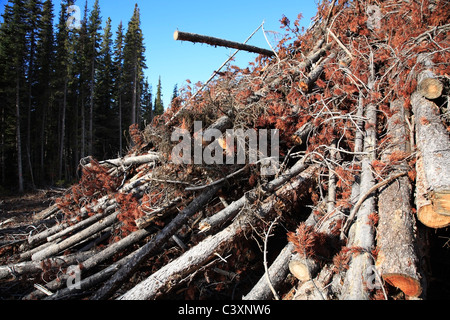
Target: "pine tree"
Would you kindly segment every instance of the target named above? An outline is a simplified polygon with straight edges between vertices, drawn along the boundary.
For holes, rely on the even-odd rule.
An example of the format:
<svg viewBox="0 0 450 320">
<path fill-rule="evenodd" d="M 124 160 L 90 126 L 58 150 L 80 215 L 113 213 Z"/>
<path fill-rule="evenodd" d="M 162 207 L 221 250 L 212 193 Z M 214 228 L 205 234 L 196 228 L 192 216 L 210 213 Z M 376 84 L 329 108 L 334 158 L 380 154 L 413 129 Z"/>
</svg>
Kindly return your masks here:
<svg viewBox="0 0 450 320">
<path fill-rule="evenodd" d="M 162 99 L 162 90 L 161 77 L 159 77 L 158 85 L 157 87 L 157 91 L 154 104 L 154 114 L 155 116 L 162 115 L 164 112 L 164 107 Z"/>
</svg>

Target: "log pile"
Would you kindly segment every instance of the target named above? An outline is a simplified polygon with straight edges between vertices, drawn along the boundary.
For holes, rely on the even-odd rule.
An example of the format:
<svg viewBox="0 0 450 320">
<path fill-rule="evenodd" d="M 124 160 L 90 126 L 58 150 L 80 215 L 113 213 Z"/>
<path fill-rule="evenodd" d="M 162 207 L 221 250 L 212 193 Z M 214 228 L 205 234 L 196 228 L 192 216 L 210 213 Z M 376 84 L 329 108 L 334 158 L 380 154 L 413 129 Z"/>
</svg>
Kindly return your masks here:
<svg viewBox="0 0 450 320">
<path fill-rule="evenodd" d="M 80 164 L 82 178 L 49 208 L 35 215 L 28 232 L 19 239 L 1 247 L 0 283 L 10 288 L 10 299 L 147 299 L 170 298 L 199 299 L 398 299 L 427 298 L 427 270 L 424 262 L 430 249 L 425 237 L 428 231 L 450 226 L 450 123 L 448 115 L 450 61 L 449 6 L 447 1 L 322 1 L 310 28 L 303 32 L 285 17 L 280 22 L 288 33 L 274 50 L 274 56 L 261 55 L 245 69 L 231 66 L 199 93 L 188 84 L 169 110 L 141 132 L 133 130 L 133 147 L 125 158 L 102 161 L 84 159 Z M 207 163 L 205 157 L 227 159 L 239 148 L 227 138 L 230 129 L 263 133 L 276 128 L 279 134 L 279 162 L 273 175 L 262 174 L 270 149 L 252 161 L 251 149 L 247 147 L 245 161 Z M 174 161 L 180 137 L 172 138 L 177 127 L 194 139 L 183 150 L 183 159 L 192 159 L 186 150 L 199 151 L 205 156 L 200 163 Z M 212 128 L 224 136 L 214 139 L 201 134 Z M 18 231 L 9 226 L 0 230 L 3 238 Z"/>
</svg>

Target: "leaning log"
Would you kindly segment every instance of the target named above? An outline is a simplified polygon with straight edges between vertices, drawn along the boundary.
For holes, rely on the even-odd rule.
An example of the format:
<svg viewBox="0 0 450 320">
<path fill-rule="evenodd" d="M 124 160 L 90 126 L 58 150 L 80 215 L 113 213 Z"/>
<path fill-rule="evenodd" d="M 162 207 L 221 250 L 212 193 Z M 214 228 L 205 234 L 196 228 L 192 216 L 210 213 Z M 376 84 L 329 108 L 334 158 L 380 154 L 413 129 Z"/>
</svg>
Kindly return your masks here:
<svg viewBox="0 0 450 320">
<path fill-rule="evenodd" d="M 288 273 L 288 262 L 291 257 L 291 253 L 293 250 L 293 243 L 288 243 L 268 269 L 269 278 L 271 283 L 275 289 L 284 282 Z M 273 298 L 273 294 L 267 281 L 267 278 L 264 274 L 257 283 L 247 295 L 243 296 L 243 300 L 268 300 Z"/>
<path fill-rule="evenodd" d="M 39 261 L 47 258 L 72 246 L 106 228 L 116 222 L 118 214 L 121 212 L 117 211 L 87 228 L 81 231 L 58 243 L 52 245 L 38 252 L 34 253 L 31 257 L 33 261 Z"/>
<path fill-rule="evenodd" d="M 271 57 L 275 55 L 273 51 L 266 49 L 261 48 L 240 43 L 213 37 L 191 33 L 185 32 L 177 31 L 174 32 L 174 40 L 185 41 L 189 41 L 195 43 L 203 43 L 208 44 L 214 46 L 218 46 L 237 49 L 249 52 L 256 53 Z"/>
<path fill-rule="evenodd" d="M 420 281 L 421 277 L 418 270 L 419 261 L 415 246 L 415 240 L 416 220 L 411 207 L 412 187 L 408 177 L 401 177 L 396 181 L 388 185 L 381 190 L 378 199 L 378 213 L 377 242 L 378 252 L 376 266 L 382 278 L 391 285 L 398 288 L 411 297 L 418 297 L 422 291 Z M 388 122 L 388 133 L 391 137 L 390 144 L 391 148 L 386 148 L 381 160 L 387 162 L 392 154 L 397 151 L 403 153 L 409 152 L 408 129 L 405 119 L 406 115 L 402 100 L 397 100 L 391 105 L 391 110 L 395 112 Z"/>
<path fill-rule="evenodd" d="M 243 214 L 236 218 L 233 223 L 222 231 L 210 236 L 178 258 L 163 267 L 120 297 L 119 300 L 147 300 L 156 298 L 160 291 L 166 288 L 170 288 L 173 281 L 179 280 L 200 267 L 215 257 L 215 253 L 219 253 L 232 241 L 241 233 L 248 229 L 250 225 L 260 219 L 265 217 L 272 211 L 273 207 L 278 201 L 277 197 L 289 195 L 298 190 L 299 186 L 304 185 L 314 177 L 318 168 L 313 166 L 293 179 L 283 187 L 265 201 L 256 214 L 250 215 Z"/>
<path fill-rule="evenodd" d="M 46 266 L 53 268 L 63 268 L 70 265 L 77 264 L 95 254 L 95 250 L 92 251 L 82 252 L 69 255 L 51 258 L 43 262 L 41 261 L 27 261 L 8 265 L 4 266 L 0 266 L 0 280 L 9 276 L 13 276 L 15 277 L 21 275 L 39 272 L 43 271 Z"/>
<path fill-rule="evenodd" d="M 422 159 L 417 164 L 422 166 L 418 170 L 423 170 L 423 175 L 417 176 L 417 179 L 425 179 L 422 181 L 418 181 L 418 186 L 417 191 L 418 195 L 431 201 L 432 208 L 427 208 L 427 204 L 419 204 L 418 210 L 420 216 L 422 216 L 431 209 L 436 214 L 450 217 L 450 170 L 447 169 L 450 162 L 450 138 L 440 117 L 440 111 L 436 104 L 426 99 L 420 93 L 414 92 L 411 98 L 412 107 L 415 115 L 416 137 L 416 141 L 418 152 L 418 157 Z"/>
<path fill-rule="evenodd" d="M 139 250 L 128 263 L 123 266 L 109 281 L 105 283 L 103 287 L 99 289 L 92 299 L 97 300 L 104 299 L 108 297 L 125 281 L 136 271 L 140 264 L 148 258 L 179 230 L 185 222 L 207 204 L 222 186 L 222 184 L 218 184 L 213 186 L 202 193 L 196 198 L 182 211 L 163 229 L 150 241 Z"/>
<path fill-rule="evenodd" d="M 369 217 L 375 210 L 375 200 L 372 192 L 363 202 L 357 213 L 356 221 L 351 227 L 347 246 L 361 248 L 361 252 L 352 256 L 349 268 L 345 277 L 341 294 L 341 299 L 346 300 L 368 300 L 369 298 L 365 283 L 365 273 L 368 268 L 373 265 L 371 254 L 374 244 L 374 228 L 370 222 Z M 369 104 L 367 107 L 366 116 L 367 120 L 366 125 L 366 136 L 364 140 L 364 151 L 367 153 L 362 160 L 362 168 L 360 190 L 360 200 L 372 190 L 375 185 L 375 179 L 372 171 L 371 162 L 375 160 L 376 154 L 375 150 L 376 144 L 376 122 L 377 118 L 375 105 Z"/>
</svg>

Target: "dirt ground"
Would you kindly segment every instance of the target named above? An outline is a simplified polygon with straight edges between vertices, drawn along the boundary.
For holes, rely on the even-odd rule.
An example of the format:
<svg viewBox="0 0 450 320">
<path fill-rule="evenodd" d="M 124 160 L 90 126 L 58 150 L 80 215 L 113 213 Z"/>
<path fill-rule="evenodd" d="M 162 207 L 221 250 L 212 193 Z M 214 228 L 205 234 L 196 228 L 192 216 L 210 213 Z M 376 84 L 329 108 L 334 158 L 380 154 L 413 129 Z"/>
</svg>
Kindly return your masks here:
<svg viewBox="0 0 450 320">
<path fill-rule="evenodd" d="M 0 197 L 0 265 L 7 264 L 8 257 L 10 257 L 14 250 L 10 251 L 11 243 L 19 243 L 27 238 L 28 232 L 32 231 L 34 227 L 31 223 L 33 215 L 47 208 L 52 204 L 56 198 L 62 194 L 63 190 L 44 190 L 20 196 Z M 450 300 L 450 228 L 445 229 L 435 230 L 428 229 L 429 247 L 429 257 L 425 257 L 422 262 L 427 264 L 429 271 L 428 277 L 427 299 L 432 300 Z M 7 249 L 11 254 L 5 253 Z M 6 298 L 0 296 L 0 300 Z"/>
</svg>

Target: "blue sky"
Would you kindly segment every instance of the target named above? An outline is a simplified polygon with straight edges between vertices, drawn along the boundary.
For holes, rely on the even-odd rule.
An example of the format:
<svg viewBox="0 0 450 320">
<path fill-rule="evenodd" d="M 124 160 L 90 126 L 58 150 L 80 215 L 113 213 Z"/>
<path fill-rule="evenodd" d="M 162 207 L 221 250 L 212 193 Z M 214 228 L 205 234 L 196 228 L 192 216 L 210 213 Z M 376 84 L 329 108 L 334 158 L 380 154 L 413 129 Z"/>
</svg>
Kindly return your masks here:
<svg viewBox="0 0 450 320">
<path fill-rule="evenodd" d="M 168 0 L 164 1 L 144 0 L 99 0 L 103 25 L 110 16 L 112 20 L 113 35 L 117 29 L 118 22 L 122 21 L 125 29 L 133 13 L 135 2 L 139 6 L 141 14 L 141 22 L 146 48 L 147 69 L 146 74 L 155 94 L 159 76 L 162 82 L 164 106 L 168 107 L 175 83 L 179 88 L 186 84 L 186 79 L 190 79 L 193 83 L 207 81 L 214 71 L 233 53 L 235 49 L 217 48 L 202 44 L 193 44 L 189 42 L 173 41 L 173 34 L 175 30 L 197 33 L 242 42 L 265 20 L 264 29 L 282 34 L 284 30 L 280 29 L 280 20 L 284 14 L 293 22 L 299 13 L 303 14 L 302 26 L 308 27 L 312 17 L 316 14 L 317 0 L 285 0 L 281 1 L 267 0 L 232 0 L 222 1 L 200 0 Z M 255 54 L 239 52 L 232 64 L 241 67 L 245 67 L 256 58 Z M 252 37 L 248 44 L 270 49 L 261 30 Z M 60 9 L 60 0 L 53 0 L 56 20 Z M 78 0 L 75 4 L 80 6 L 82 11 L 86 0 Z M 268 35 L 274 46 L 277 40 L 270 31 Z M 2 12 L 6 0 L 0 0 L 0 12 Z M 88 0 L 88 8 L 92 8 L 94 0 Z"/>
</svg>

